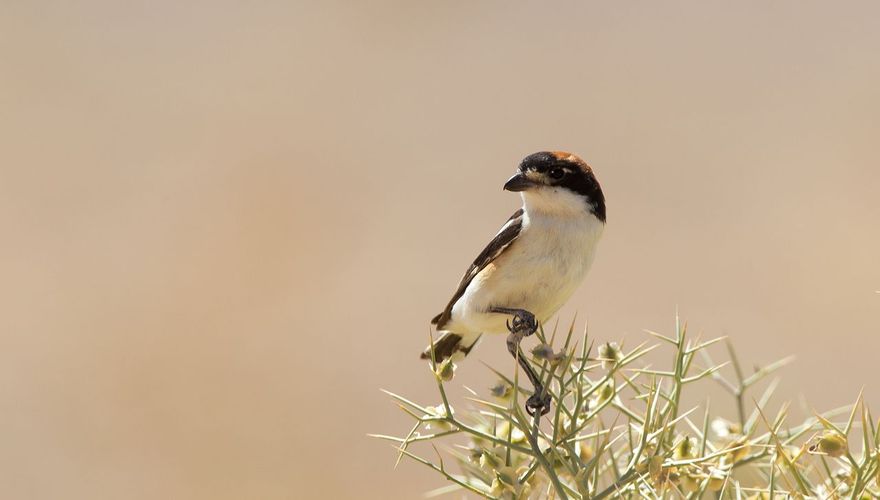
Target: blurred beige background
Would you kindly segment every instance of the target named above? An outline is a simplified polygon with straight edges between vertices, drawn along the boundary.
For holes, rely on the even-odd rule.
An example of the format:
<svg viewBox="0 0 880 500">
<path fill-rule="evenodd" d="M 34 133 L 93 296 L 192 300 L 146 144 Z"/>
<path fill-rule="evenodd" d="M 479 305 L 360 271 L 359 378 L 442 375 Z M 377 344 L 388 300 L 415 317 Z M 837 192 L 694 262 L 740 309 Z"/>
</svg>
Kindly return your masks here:
<svg viewBox="0 0 880 500">
<path fill-rule="evenodd" d="M 536 2 L 41 2 L 5 0 L 0 6 L 0 416 L 0 497 L 20 499 L 175 499 L 414 498 L 443 482 L 413 463 L 392 470 L 394 454 L 386 443 L 365 438 L 367 432 L 404 433 L 409 421 L 378 389 L 383 386 L 427 403 L 437 398 L 418 353 L 425 343 L 428 319 L 444 305 L 462 271 L 519 202 L 500 187 L 524 155 L 542 149 L 574 150 L 592 163 L 607 194 L 610 223 L 591 276 L 560 316 L 566 324 L 577 310 L 597 340 L 642 341 L 644 327 L 669 333 L 676 305 L 695 331 L 732 337 L 745 360 L 764 363 L 794 352 L 780 392 L 823 409 L 850 402 L 862 384 L 876 408 L 880 403 L 877 362 L 880 345 L 880 58 L 879 3 L 863 2 Z M 492 379 L 477 361 L 461 365 L 456 382 L 484 388 Z M 499 339 L 487 339 L 474 358 L 508 363 Z"/>
</svg>

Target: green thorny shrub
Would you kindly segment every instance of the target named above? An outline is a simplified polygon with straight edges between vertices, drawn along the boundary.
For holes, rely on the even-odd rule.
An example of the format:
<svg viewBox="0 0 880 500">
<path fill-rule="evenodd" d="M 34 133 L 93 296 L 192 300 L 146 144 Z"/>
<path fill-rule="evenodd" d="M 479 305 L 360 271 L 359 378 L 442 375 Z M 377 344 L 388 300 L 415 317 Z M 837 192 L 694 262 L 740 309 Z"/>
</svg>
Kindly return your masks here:
<svg viewBox="0 0 880 500">
<path fill-rule="evenodd" d="M 880 498 L 880 433 L 869 409 L 860 394 L 854 405 L 814 416 L 795 426 L 787 424 L 789 405 L 785 404 L 773 415 L 766 408 L 778 381 L 772 380 L 756 400 L 747 390 L 789 361 L 790 357 L 746 373 L 727 341 L 728 363 L 714 364 L 706 349 L 724 338 L 702 342 L 689 339 L 677 318 L 674 338 L 648 331 L 658 343 L 644 343 L 628 350 L 613 343 L 602 344 L 594 351 L 585 331 L 581 340 L 572 342 L 573 324 L 557 349 L 555 330 L 548 342 L 542 331 L 536 333 L 540 344 L 530 352 L 553 400 L 553 409 L 541 419 L 528 416 L 521 404 L 529 393 L 519 386 L 519 375 L 509 377 L 492 368 L 500 380 L 482 397 L 470 389 L 469 409 L 455 412 L 443 384 L 451 379 L 454 367 L 447 362 L 432 365 L 441 404 L 426 406 L 389 392 L 401 409 L 416 420 L 405 437 L 373 435 L 393 442 L 400 458 L 404 455 L 430 468 L 454 484 L 429 492 L 429 496 L 464 490 L 480 497 L 503 499 L 550 498 L 554 499 L 653 498 Z M 735 399 L 737 414 L 729 420 L 714 414 L 708 402 L 693 408 L 682 408 L 682 393 L 704 378 L 713 378 Z M 672 366 L 667 370 L 646 367 L 643 356 L 664 344 L 672 348 Z M 433 447 L 432 459 L 412 451 L 426 442 Z"/>
</svg>

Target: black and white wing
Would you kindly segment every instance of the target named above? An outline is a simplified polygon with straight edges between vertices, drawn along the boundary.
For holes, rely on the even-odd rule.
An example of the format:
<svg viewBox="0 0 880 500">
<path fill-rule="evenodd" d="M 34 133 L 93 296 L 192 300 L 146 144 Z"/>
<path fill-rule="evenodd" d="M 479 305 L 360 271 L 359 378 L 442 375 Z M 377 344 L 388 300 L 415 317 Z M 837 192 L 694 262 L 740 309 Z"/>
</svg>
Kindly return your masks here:
<svg viewBox="0 0 880 500">
<path fill-rule="evenodd" d="M 460 282 L 457 289 L 443 312 L 432 318 L 431 323 L 437 325 L 438 330 L 442 329 L 450 319 L 453 306 L 463 294 L 476 275 L 480 273 L 486 266 L 492 262 L 508 247 L 513 243 L 521 231 L 523 222 L 523 208 L 515 212 L 487 246 L 477 257 L 465 273 Z"/>
</svg>

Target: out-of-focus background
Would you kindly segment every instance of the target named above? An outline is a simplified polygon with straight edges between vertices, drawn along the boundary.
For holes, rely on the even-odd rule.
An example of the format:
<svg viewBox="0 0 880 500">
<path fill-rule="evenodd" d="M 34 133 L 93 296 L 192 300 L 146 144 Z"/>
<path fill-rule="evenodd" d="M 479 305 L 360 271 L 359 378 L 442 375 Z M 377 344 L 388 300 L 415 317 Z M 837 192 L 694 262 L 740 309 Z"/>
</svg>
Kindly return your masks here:
<svg viewBox="0 0 880 500">
<path fill-rule="evenodd" d="M 880 37 L 878 2 L 664 2 L 660 3 L 542 2 L 57 2 L 12 0 L 0 4 L 0 495 L 20 499 L 183 499 L 416 498 L 442 481 L 408 461 L 394 471 L 394 450 L 365 433 L 404 433 L 410 422 L 378 389 L 386 387 L 424 403 L 437 403 L 431 377 L 416 356 L 426 343 L 429 318 L 444 306 L 462 271 L 519 202 L 500 187 L 524 155 L 543 149 L 573 150 L 593 165 L 608 197 L 608 228 L 592 273 L 559 318 L 567 325 L 576 311 L 597 341 L 625 339 L 630 346 L 645 339 L 644 328 L 670 333 L 676 306 L 696 334 L 731 336 L 743 359 L 762 364 L 795 353 L 779 393 L 822 410 L 850 402 L 864 384 L 868 401 L 880 405 L 877 362 L 880 349 Z M 455 383 L 481 388 L 493 381 L 478 359 L 509 367 L 501 338 L 489 338 L 459 370 Z"/>
</svg>

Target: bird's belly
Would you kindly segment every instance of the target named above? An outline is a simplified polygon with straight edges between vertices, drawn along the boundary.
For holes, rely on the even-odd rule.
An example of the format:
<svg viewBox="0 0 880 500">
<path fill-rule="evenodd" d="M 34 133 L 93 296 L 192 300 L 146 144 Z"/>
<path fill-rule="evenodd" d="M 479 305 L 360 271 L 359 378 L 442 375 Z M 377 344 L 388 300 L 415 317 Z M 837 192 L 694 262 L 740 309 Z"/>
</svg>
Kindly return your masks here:
<svg viewBox="0 0 880 500">
<path fill-rule="evenodd" d="M 492 295 L 491 300 L 502 307 L 525 309 L 533 313 L 540 322 L 544 322 L 558 310 L 570 297 L 580 284 L 588 266 L 583 257 L 579 258 L 568 259 L 553 258 L 541 259 L 520 259 L 509 267 L 505 266 L 508 272 L 498 276 L 496 285 L 492 288 L 497 291 Z"/>
<path fill-rule="evenodd" d="M 506 325 L 509 315 L 489 312 L 492 307 L 524 309 L 534 314 L 539 322 L 543 323 L 559 310 L 578 287 L 592 264 L 595 241 L 561 241 L 557 238 L 547 238 L 545 233 L 541 239 L 527 233 L 507 251 L 475 277 L 453 309 L 453 321 L 467 326 L 468 330 L 491 333 L 502 333 L 507 331 Z M 575 234 L 569 237 L 584 239 L 582 235 Z"/>
</svg>

